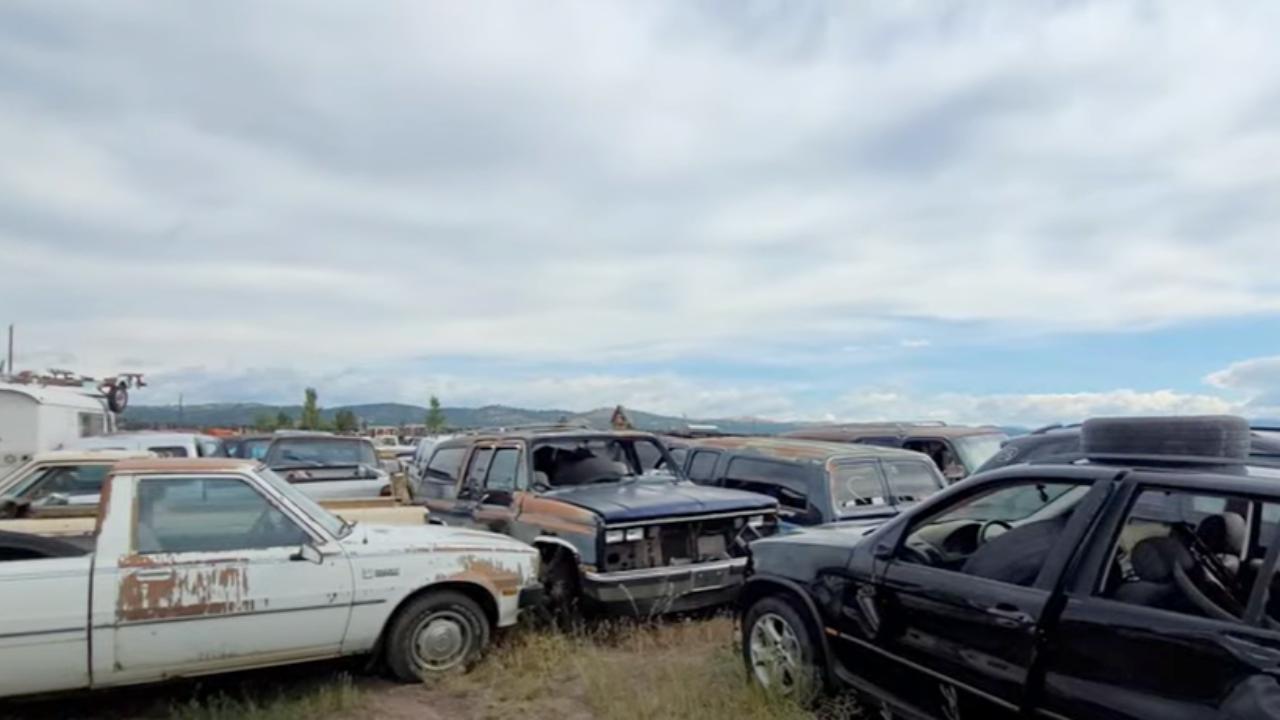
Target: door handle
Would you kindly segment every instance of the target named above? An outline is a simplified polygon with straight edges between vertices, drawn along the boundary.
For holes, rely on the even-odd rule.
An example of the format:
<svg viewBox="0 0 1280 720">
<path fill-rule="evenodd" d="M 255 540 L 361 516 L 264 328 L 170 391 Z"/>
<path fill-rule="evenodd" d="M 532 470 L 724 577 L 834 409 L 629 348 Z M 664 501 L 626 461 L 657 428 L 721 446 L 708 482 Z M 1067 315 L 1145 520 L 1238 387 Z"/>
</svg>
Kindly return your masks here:
<svg viewBox="0 0 1280 720">
<path fill-rule="evenodd" d="M 1007 603 L 1001 603 L 986 610 L 986 613 L 996 618 L 999 624 L 1011 626 L 1016 625 L 1029 625 L 1034 624 L 1034 619 L 1030 615 Z"/>
</svg>

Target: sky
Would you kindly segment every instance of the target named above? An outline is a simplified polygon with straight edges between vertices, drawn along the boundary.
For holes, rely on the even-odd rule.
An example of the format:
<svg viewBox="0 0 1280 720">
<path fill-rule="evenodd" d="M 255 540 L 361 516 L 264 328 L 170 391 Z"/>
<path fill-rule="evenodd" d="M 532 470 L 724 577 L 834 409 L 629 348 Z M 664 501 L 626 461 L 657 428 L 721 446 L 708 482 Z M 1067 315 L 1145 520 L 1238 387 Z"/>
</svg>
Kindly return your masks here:
<svg viewBox="0 0 1280 720">
<path fill-rule="evenodd" d="M 1274 43 L 1280 5 L 1269 1 L 824 2 L 805 0 L 271 0 L 9 0 L 0 6 L 0 321 L 17 323 L 17 367 L 148 373 L 151 386 L 134 394 L 135 404 L 298 400 L 311 384 L 325 405 L 381 401 L 584 409 L 614 405 L 687 416 L 859 420 L 908 419 L 1036 424 L 1098 415 L 1224 413 L 1280 417 L 1280 44 Z"/>
</svg>

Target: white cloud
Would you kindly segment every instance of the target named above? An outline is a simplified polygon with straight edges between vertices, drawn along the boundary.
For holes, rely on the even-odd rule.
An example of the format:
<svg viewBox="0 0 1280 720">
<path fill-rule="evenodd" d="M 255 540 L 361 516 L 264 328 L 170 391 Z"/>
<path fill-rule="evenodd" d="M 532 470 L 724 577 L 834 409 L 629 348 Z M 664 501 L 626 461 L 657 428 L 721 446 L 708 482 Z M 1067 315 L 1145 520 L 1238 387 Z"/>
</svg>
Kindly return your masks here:
<svg viewBox="0 0 1280 720">
<path fill-rule="evenodd" d="M 1280 8 L 1268 3 L 990 3 L 837 4 L 781 0 L 747 3 L 389 0 L 376 8 L 325 0 L 195 2 L 167 0 L 61 3 L 26 0 L 0 9 L 0 305 L 20 309 L 22 358 L 73 357 L 83 372 L 116 371 L 125 359 L 157 374 L 199 366 L 215 380 L 270 366 L 325 378 L 351 367 L 450 355 L 526 361 L 645 359 L 664 362 L 736 355 L 745 346 L 763 358 L 786 357 L 801 345 L 923 348 L 904 336 L 903 319 L 1027 332 L 1116 331 L 1195 320 L 1280 312 L 1280 290 L 1273 279 L 1280 219 L 1280 50 L 1272 35 Z M 509 390 L 561 406 L 619 394 L 666 408 L 742 405 L 738 412 L 870 412 L 855 390 L 844 405 L 784 398 L 787 389 L 707 390 L 674 368 L 646 376 L 595 372 L 589 382 L 536 381 Z M 901 411 L 1048 413 L 1092 407 L 1210 407 L 1213 399 L 1157 393 L 989 399 L 942 395 Z M 412 383 L 446 383 L 446 376 L 421 370 Z"/>
</svg>

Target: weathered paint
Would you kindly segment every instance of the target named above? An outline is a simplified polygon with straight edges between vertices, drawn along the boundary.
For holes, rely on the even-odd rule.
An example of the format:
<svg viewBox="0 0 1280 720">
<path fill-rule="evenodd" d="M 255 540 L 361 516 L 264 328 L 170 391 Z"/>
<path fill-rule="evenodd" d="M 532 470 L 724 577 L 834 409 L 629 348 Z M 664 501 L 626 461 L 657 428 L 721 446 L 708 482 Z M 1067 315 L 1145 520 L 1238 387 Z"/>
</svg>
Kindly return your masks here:
<svg viewBox="0 0 1280 720">
<path fill-rule="evenodd" d="M 0 697 L 21 694 L 30 686 L 47 692 L 129 684 L 364 653 L 374 648 L 393 614 L 409 596 L 429 590 L 435 582 L 466 582 L 492 596 L 496 627 L 509 627 L 518 620 L 520 589 L 536 582 L 539 554 L 535 548 L 492 533 L 429 526 L 359 526 L 347 537 L 317 536 L 318 562 L 292 560 L 296 546 L 215 552 L 141 555 L 133 551 L 137 512 L 137 472 L 113 476 L 96 520 L 83 519 L 98 531 L 97 556 L 6 564 L 0 570 L 21 570 L 27 584 L 45 582 L 68 588 L 55 598 L 4 604 L 3 634 L 46 633 L 41 623 L 55 622 L 80 634 L 75 645 L 53 633 L 49 640 L 25 639 L 17 645 L 0 641 L 0 668 L 38 660 L 42 665 L 14 676 L 22 681 L 8 684 L 0 677 Z M 288 515 L 306 514 L 249 472 L 239 474 Z M 181 473 L 165 472 L 177 482 L 190 478 Z M 66 607 L 50 615 L 49 607 L 60 603 Z"/>
<path fill-rule="evenodd" d="M 251 612 L 255 609 L 254 601 L 246 599 L 249 588 L 249 578 L 243 563 L 228 561 L 223 563 L 206 563 L 198 565 L 174 565 L 162 570 L 148 569 L 142 572 L 168 572 L 159 578 L 143 577 L 138 570 L 122 573 L 117 603 L 117 620 L 123 623 Z"/>
</svg>

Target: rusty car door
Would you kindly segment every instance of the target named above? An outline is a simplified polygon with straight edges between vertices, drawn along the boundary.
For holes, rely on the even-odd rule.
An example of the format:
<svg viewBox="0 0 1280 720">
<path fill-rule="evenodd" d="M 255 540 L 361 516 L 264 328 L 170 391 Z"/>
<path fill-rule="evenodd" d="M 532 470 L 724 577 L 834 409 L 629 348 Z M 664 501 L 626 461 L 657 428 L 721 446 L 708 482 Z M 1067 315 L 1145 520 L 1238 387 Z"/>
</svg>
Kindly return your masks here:
<svg viewBox="0 0 1280 720">
<path fill-rule="evenodd" d="M 294 509 L 265 494 L 245 476 L 226 475 L 205 477 L 133 477 L 133 506 L 116 509 L 130 511 L 134 522 L 111 525 L 118 532 L 122 526 L 129 536 L 114 538 L 112 545 L 126 550 L 112 557 L 102 557 L 94 578 L 94 646 L 95 686 L 120 684 L 334 656 L 340 652 L 352 607 L 354 582 L 351 565 L 336 539 L 326 536 Z"/>
</svg>

